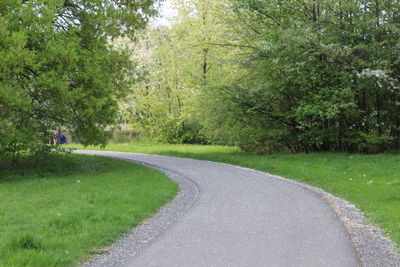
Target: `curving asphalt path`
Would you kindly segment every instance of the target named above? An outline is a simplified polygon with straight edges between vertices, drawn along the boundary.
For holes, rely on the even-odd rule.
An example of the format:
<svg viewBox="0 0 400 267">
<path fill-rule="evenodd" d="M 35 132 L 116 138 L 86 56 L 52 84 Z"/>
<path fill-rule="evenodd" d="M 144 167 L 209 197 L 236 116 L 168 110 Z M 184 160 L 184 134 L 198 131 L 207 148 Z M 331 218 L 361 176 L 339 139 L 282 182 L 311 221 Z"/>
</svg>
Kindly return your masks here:
<svg viewBox="0 0 400 267">
<path fill-rule="evenodd" d="M 361 264 L 348 233 L 330 206 L 317 194 L 298 185 L 269 175 L 230 165 L 198 160 L 152 155 L 112 152 L 90 151 L 78 151 L 78 153 L 107 156 L 139 162 L 153 166 L 163 171 L 175 173 L 190 180 L 198 189 L 197 197 L 192 205 L 180 218 L 133 256 L 123 258 L 122 263 L 114 265 L 135 266 L 182 266 L 186 267 L 199 266 L 323 266 L 360 266 Z"/>
</svg>

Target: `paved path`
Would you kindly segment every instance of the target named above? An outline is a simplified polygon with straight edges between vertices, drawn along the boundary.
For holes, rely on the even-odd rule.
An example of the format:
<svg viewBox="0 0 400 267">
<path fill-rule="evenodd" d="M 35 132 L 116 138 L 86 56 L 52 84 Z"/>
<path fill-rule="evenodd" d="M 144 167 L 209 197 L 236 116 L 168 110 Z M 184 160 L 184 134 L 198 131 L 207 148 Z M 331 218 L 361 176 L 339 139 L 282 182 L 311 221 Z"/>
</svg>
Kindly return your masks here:
<svg viewBox="0 0 400 267">
<path fill-rule="evenodd" d="M 125 260 L 125 266 L 180 266 L 184 267 L 201 266 L 319 266 L 341 266 L 359 266 L 360 262 L 352 245 L 349 235 L 329 205 L 318 195 L 297 185 L 268 175 L 229 165 L 197 160 L 162 156 L 113 152 L 84 152 L 79 153 L 103 155 L 142 162 L 164 168 L 185 176 L 194 182 L 200 190 L 193 206 L 169 228 L 135 256 Z"/>
</svg>

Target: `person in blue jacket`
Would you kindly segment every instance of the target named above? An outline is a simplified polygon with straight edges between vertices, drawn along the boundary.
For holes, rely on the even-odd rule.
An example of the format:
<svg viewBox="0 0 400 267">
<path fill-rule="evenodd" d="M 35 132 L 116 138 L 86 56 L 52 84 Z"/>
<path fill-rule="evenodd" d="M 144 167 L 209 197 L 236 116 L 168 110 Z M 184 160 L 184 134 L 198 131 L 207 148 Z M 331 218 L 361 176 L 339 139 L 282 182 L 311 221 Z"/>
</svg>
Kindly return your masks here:
<svg viewBox="0 0 400 267">
<path fill-rule="evenodd" d="M 60 144 L 65 144 L 67 143 L 67 139 L 61 132 L 61 130 L 58 130 L 55 135 L 57 139 L 57 143 Z"/>
</svg>

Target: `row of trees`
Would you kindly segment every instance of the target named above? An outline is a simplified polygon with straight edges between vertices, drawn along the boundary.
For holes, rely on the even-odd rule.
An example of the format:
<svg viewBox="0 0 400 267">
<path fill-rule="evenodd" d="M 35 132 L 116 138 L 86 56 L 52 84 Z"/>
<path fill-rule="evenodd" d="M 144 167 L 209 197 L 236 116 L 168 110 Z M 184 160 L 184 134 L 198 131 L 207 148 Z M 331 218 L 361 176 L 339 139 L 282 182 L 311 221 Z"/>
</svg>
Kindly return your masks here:
<svg viewBox="0 0 400 267">
<path fill-rule="evenodd" d="M 398 43 L 400 32 L 400 0 L 173 0 L 179 13 L 171 27 L 150 27 L 141 32 L 150 17 L 156 13 L 153 0 L 40 0 L 5 0 L 0 2 L 0 156 L 16 159 L 22 154 L 41 154 L 52 150 L 49 141 L 57 128 L 65 127 L 84 144 L 105 144 L 121 118 L 118 109 L 123 113 L 123 120 L 129 122 L 142 137 L 173 143 L 211 143 L 237 145 L 248 151 L 348 151 L 375 152 L 400 148 L 400 47 Z"/>
<path fill-rule="evenodd" d="M 235 144 L 247 150 L 260 152 L 281 150 L 296 151 L 345 151 L 378 152 L 388 149 L 400 149 L 400 123 L 399 44 L 400 2 L 396 0 L 309 0 L 305 1 L 289 0 L 270 1 L 256 0 L 175 0 L 180 14 L 171 28 L 148 29 L 145 40 L 140 46 L 147 48 L 150 59 L 142 61 L 143 80 L 134 86 L 128 107 L 134 126 L 148 136 L 170 142 L 203 142 Z"/>
</svg>

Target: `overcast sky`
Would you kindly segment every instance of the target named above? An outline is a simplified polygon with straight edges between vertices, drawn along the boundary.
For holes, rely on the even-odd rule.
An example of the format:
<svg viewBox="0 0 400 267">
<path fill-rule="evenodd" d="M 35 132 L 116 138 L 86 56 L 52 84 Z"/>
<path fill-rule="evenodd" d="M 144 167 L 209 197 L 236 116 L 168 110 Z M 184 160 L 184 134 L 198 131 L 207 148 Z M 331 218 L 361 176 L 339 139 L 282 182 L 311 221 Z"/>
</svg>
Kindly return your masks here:
<svg viewBox="0 0 400 267">
<path fill-rule="evenodd" d="M 152 24 L 157 25 L 163 25 L 168 26 L 172 23 L 169 22 L 169 18 L 173 17 L 173 16 L 177 15 L 176 11 L 172 8 L 171 4 L 171 0 L 163 0 L 160 4 L 160 13 L 159 17 L 154 18 L 152 22 Z"/>
</svg>

